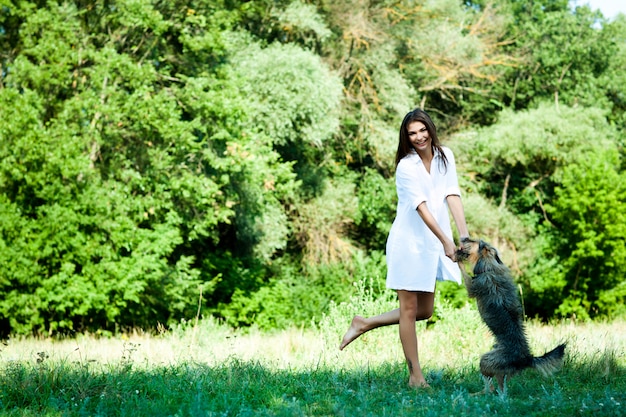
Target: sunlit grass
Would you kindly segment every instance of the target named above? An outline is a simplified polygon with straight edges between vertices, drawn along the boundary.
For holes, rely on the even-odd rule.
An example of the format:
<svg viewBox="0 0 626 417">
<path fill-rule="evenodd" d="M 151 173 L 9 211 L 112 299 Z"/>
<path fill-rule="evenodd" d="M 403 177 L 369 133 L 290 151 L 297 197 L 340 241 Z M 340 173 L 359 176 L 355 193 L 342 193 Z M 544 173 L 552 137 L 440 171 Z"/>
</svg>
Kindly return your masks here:
<svg viewBox="0 0 626 417">
<path fill-rule="evenodd" d="M 549 326 L 528 322 L 528 334 L 534 354 L 540 354 L 564 341 L 568 344 L 564 370 L 547 379 L 532 371 L 526 371 L 508 382 L 508 397 L 469 395 L 484 387 L 478 371 L 479 356 L 490 348 L 493 340 L 472 306 L 456 310 L 438 303 L 437 315 L 440 319 L 433 325 L 418 324 L 421 363 L 433 389 L 416 392 L 406 386 L 407 375 L 396 326 L 378 329 L 365 335 L 340 352 L 337 347 L 354 313 L 374 314 L 396 306 L 393 296 L 376 298 L 364 287 L 358 287 L 350 303 L 332 306 L 321 323 L 313 329 L 293 329 L 271 333 L 255 331 L 236 332 L 211 319 L 187 322 L 159 334 L 135 333 L 113 338 L 101 338 L 85 335 L 63 340 L 26 338 L 9 340 L 0 353 L 0 409 L 3 416 L 107 416 L 112 415 L 145 416 L 240 416 L 248 415 L 285 416 L 334 415 L 345 416 L 458 415 L 475 416 L 491 414 L 517 416 L 623 415 L 626 387 L 626 323 L 622 321 L 607 323 L 557 323 Z"/>
</svg>

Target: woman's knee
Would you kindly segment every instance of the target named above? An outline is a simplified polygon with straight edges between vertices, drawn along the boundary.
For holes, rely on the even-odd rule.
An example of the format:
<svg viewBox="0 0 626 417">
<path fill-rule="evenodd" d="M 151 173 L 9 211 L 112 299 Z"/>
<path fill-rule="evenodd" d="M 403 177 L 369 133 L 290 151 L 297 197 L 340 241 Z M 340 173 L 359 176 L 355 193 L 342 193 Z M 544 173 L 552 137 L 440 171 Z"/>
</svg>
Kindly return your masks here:
<svg viewBox="0 0 626 417">
<path fill-rule="evenodd" d="M 410 317 L 417 317 L 419 314 L 419 310 L 417 304 L 411 303 L 404 303 L 404 304 L 400 306 L 400 312 L 401 316 Z"/>
<path fill-rule="evenodd" d="M 413 317 L 417 316 L 418 311 L 419 311 L 417 299 L 411 294 L 402 293 L 404 294 L 400 294 L 399 300 L 400 302 L 400 312 L 401 316 L 409 317 Z"/>
<path fill-rule="evenodd" d="M 433 314 L 434 306 L 434 293 L 429 293 L 423 292 L 418 294 L 416 317 L 416 320 L 426 320 L 431 318 Z"/>
<path fill-rule="evenodd" d="M 416 313 L 416 320 L 427 320 L 431 318 L 433 314 L 433 309 L 419 309 Z"/>
</svg>

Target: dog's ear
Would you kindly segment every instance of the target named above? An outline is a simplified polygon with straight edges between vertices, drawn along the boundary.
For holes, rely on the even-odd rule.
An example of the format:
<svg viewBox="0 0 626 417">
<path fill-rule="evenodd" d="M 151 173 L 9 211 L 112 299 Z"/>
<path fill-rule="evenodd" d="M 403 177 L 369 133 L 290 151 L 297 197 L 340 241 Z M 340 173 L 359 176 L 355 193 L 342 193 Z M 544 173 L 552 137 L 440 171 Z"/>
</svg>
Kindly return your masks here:
<svg viewBox="0 0 626 417">
<path fill-rule="evenodd" d="M 494 247 L 493 249 L 494 253 L 494 257 L 496 261 L 500 264 L 504 264 L 503 263 L 500 258 L 498 252 Z"/>
<path fill-rule="evenodd" d="M 484 252 L 490 253 L 493 249 L 491 245 L 481 239 L 480 241 L 479 239 L 478 252 L 479 256 L 482 257 L 484 256 Z"/>
<path fill-rule="evenodd" d="M 497 249 L 482 240 L 480 240 L 479 245 L 479 253 L 481 253 L 484 251 L 488 252 L 495 260 L 498 264 L 503 264 L 503 263 L 499 256 Z"/>
</svg>

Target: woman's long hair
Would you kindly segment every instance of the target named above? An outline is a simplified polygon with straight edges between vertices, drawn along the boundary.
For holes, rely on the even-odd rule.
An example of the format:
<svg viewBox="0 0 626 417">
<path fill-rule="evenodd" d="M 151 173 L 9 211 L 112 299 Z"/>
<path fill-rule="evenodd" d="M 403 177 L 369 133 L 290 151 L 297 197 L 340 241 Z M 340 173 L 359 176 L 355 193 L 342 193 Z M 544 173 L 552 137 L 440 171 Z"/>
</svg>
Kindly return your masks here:
<svg viewBox="0 0 626 417">
<path fill-rule="evenodd" d="M 399 134 L 399 142 L 395 162 L 397 166 L 401 159 L 414 150 L 413 146 L 410 141 L 408 133 L 408 125 L 414 122 L 422 122 L 425 126 L 430 136 L 434 156 L 438 152 L 441 156 L 441 161 L 443 164 L 445 170 L 447 170 L 447 166 L 448 160 L 444 153 L 436 131 L 436 126 L 428 114 L 422 109 L 417 108 L 407 113 L 402 122 Z"/>
</svg>

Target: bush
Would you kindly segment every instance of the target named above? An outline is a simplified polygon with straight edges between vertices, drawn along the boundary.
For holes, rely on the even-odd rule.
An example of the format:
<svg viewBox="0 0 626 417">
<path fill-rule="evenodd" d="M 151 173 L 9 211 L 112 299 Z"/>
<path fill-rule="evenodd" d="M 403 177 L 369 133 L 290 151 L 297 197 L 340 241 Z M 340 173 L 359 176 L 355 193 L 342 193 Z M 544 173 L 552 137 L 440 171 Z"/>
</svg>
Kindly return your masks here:
<svg viewBox="0 0 626 417">
<path fill-rule="evenodd" d="M 221 307 L 219 312 L 231 326 L 254 326 L 262 329 L 285 328 L 293 325 L 300 326 L 311 326 L 318 322 L 332 307 L 345 301 L 354 293 L 354 286 L 365 279 L 370 281 L 375 289 L 371 289 L 372 296 L 378 296 L 384 288 L 385 267 L 384 258 L 381 252 L 376 252 L 367 258 L 361 252 L 357 252 L 350 263 L 340 263 L 317 265 L 312 265 L 302 268 L 294 262 L 287 264 L 283 260 L 281 264 L 274 267 L 278 275 L 270 280 L 269 284 L 254 292 L 236 291 L 231 302 Z"/>
</svg>

